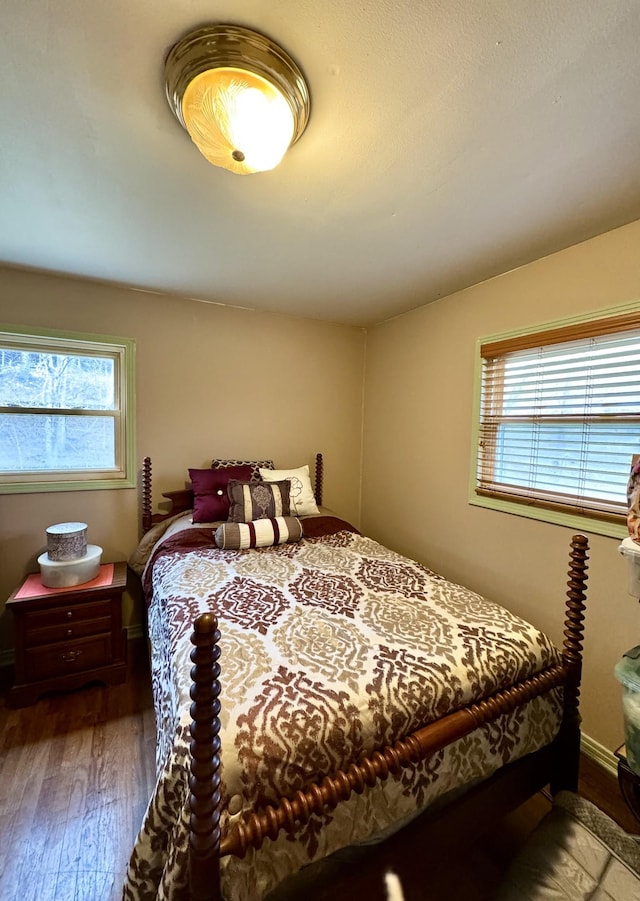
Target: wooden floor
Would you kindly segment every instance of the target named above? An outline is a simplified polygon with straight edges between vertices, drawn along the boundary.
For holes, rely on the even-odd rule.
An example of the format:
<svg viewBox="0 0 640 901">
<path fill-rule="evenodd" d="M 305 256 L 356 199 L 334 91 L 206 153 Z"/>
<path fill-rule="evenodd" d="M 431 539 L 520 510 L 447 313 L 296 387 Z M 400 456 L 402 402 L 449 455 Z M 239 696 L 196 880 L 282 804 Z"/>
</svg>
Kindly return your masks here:
<svg viewBox="0 0 640 901">
<path fill-rule="evenodd" d="M 112 687 L 90 686 L 75 692 L 51 696 L 20 710 L 9 710 L 1 701 L 0 710 L 0 900 L 5 901 L 113 901 L 120 898 L 125 868 L 155 782 L 155 729 L 149 676 L 144 643 L 130 642 L 130 673 L 126 685 Z M 401 872 L 406 899 L 428 899 L 433 901 L 489 901 L 510 859 L 550 806 L 549 800 L 540 793 L 504 820 L 494 832 L 460 858 L 443 859 L 425 869 L 420 861 Z M 583 759 L 580 791 L 631 832 L 640 832 L 640 825 L 626 808 L 615 781 L 589 760 Z M 368 885 L 367 874 L 363 872 L 361 897 L 372 900 L 385 897 L 381 885 Z M 320 887 L 308 886 L 303 895 L 306 901 L 325 898 Z M 333 890 L 331 901 L 343 901 Z"/>
<path fill-rule="evenodd" d="M 121 898 L 124 871 L 154 785 L 155 726 L 148 669 L 143 652 L 131 653 L 130 675 L 125 685 L 113 687 L 91 686 L 72 693 L 48 697 L 18 711 L 0 707 L 0 900 L 5 901 L 110 901 Z"/>
</svg>

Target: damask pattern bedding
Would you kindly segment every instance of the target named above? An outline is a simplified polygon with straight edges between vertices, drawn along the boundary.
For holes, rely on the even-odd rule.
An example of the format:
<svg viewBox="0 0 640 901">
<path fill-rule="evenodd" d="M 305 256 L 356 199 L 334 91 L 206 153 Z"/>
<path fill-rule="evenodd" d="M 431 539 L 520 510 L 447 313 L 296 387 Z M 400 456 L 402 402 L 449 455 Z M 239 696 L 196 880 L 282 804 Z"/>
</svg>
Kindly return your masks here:
<svg viewBox="0 0 640 901">
<path fill-rule="evenodd" d="M 298 543 L 250 550 L 219 550 L 209 529 L 192 527 L 182 518 L 154 548 L 144 574 L 158 735 L 157 753 L 158 781 L 130 862 L 124 893 L 125 899 L 177 899 L 184 890 L 188 836 L 187 781 L 191 632 L 194 618 L 213 609 L 221 632 L 221 717 L 222 832 L 249 813 L 288 795 L 433 721 L 557 663 L 560 656 L 547 637 L 516 616 L 356 532 L 342 520 L 321 516 L 303 520 L 304 538 Z M 490 775 L 501 766 L 551 742 L 561 723 L 561 691 L 554 690 L 458 741 L 429 758 L 355 795 L 330 813 L 313 817 L 294 841 L 284 833 L 241 858 L 222 857 L 222 889 L 228 901 L 257 901 L 288 875 L 346 845 L 366 840 L 398 827 L 426 807 Z"/>
</svg>

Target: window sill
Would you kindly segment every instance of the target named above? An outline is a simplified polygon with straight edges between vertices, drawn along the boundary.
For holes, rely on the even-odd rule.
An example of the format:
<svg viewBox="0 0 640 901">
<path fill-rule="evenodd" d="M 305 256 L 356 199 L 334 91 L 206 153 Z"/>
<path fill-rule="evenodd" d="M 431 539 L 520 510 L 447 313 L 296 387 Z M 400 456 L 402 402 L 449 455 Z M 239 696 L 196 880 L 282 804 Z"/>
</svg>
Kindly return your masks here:
<svg viewBox="0 0 640 901">
<path fill-rule="evenodd" d="M 569 527 L 581 531 L 620 539 L 628 536 L 628 530 L 625 524 L 617 524 L 592 517 L 562 512 L 491 497 L 475 495 L 475 490 L 468 499 L 471 505 L 545 522 L 551 524 Z"/>
<path fill-rule="evenodd" d="M 95 490 L 109 489 L 136 488 L 136 479 L 126 478 L 74 481 L 28 482 L 17 482 L 0 484 L 0 495 L 9 494 L 44 493 L 64 491 Z"/>
</svg>

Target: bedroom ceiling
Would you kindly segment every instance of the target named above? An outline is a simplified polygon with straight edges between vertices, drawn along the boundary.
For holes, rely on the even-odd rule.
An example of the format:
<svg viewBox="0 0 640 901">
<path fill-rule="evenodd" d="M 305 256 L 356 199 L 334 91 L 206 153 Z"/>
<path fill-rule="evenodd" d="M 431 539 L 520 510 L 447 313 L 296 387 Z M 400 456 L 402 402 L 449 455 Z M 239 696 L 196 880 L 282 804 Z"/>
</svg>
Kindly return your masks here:
<svg viewBox="0 0 640 901">
<path fill-rule="evenodd" d="M 3 0 L 0 66 L 0 262 L 94 279 L 215 302 L 367 326 L 639 218 L 640 214 L 640 2 L 636 0 L 428 0 L 424 2 L 324 0 L 224 0 L 68 0 L 50 3 Z M 236 177 L 206 162 L 172 114 L 164 94 L 163 63 L 168 50 L 187 30 L 217 21 L 241 24 L 266 33 L 288 50 L 304 71 L 311 91 L 311 118 L 304 134 L 275 171 Z"/>
</svg>

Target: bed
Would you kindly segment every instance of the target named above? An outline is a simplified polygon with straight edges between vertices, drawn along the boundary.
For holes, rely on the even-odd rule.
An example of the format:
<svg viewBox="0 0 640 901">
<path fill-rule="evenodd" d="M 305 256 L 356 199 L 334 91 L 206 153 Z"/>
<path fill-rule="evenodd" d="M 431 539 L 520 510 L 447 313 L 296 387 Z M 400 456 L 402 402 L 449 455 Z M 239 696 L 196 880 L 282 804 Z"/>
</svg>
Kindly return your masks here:
<svg viewBox="0 0 640 901">
<path fill-rule="evenodd" d="M 473 837 L 488 806 L 499 816 L 548 783 L 553 791 L 577 788 L 580 737 L 578 708 L 587 573 L 587 538 L 577 534 L 571 541 L 562 651 L 533 626 L 495 604 L 375 542 L 322 506 L 323 460 L 316 455 L 314 505 L 286 507 L 300 526 L 301 538 L 290 524 L 260 544 L 259 529 L 280 520 L 281 507 L 254 521 L 253 496 L 275 496 L 297 482 L 273 476 L 256 461 L 211 461 L 237 474 L 234 463 L 252 467 L 250 478 L 229 480 L 229 497 L 251 498 L 242 518 L 231 502 L 239 528 L 225 521 L 199 522 L 197 482 L 164 496 L 173 506 L 167 513 L 152 513 L 151 460 L 143 464 L 142 540 L 130 563 L 140 574 L 147 604 L 157 736 L 157 783 L 132 854 L 122 895 L 128 901 L 156 898 L 258 901 L 343 849 L 380 841 L 384 847 L 407 846 L 406 836 L 419 824 L 423 835 Z"/>
</svg>

